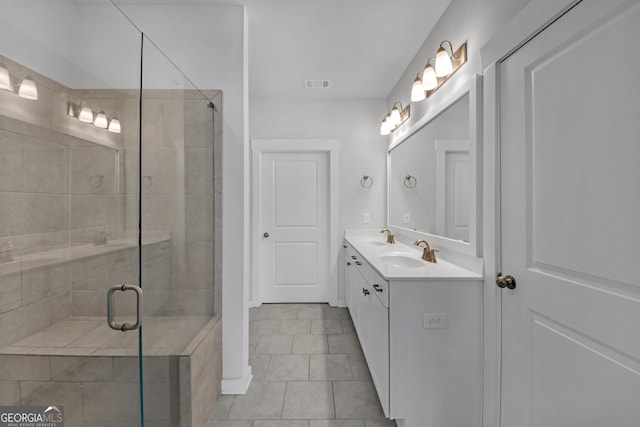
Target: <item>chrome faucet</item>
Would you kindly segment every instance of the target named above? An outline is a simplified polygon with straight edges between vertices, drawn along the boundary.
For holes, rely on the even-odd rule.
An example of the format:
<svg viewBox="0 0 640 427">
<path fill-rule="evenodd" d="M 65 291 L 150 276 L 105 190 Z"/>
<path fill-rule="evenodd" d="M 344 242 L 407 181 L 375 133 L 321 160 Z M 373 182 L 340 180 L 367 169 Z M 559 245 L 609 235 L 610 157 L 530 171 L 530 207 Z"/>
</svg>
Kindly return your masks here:
<svg viewBox="0 0 640 427">
<path fill-rule="evenodd" d="M 425 240 L 418 240 L 414 243 L 417 247 L 418 246 L 423 248 L 423 254 L 421 258 L 426 261 L 433 263 L 436 263 L 437 261 L 436 257 L 435 252 L 439 252 L 435 249 L 431 249 L 429 246 L 428 242 Z M 421 246 L 419 245 L 423 243 L 426 246 Z"/>
<path fill-rule="evenodd" d="M 95 236 L 93 244 L 96 246 L 103 246 L 108 244 L 108 238 L 109 234 L 110 234 L 108 230 L 103 230 L 100 232 Z"/>
<path fill-rule="evenodd" d="M 395 237 L 388 229 L 384 229 L 380 231 L 382 232 L 380 233 L 387 233 L 387 243 L 391 244 L 395 244 Z"/>
<path fill-rule="evenodd" d="M 4 263 L 13 261 L 12 251 L 14 247 L 12 243 L 8 241 L 5 241 L 0 247 L 0 263 Z"/>
</svg>

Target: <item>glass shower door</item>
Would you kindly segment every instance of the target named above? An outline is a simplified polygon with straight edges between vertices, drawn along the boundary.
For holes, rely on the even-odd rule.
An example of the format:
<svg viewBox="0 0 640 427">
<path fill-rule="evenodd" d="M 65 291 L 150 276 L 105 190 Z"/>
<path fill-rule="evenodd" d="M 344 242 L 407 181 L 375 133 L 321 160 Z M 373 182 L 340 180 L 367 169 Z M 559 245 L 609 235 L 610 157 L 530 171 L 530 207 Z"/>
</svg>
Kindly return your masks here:
<svg viewBox="0 0 640 427">
<path fill-rule="evenodd" d="M 219 255 L 213 250 L 218 240 L 220 181 L 213 169 L 221 146 L 219 129 L 221 92 L 198 90 L 109 0 L 82 2 L 71 0 L 13 0 L 4 2 L 0 20 L 0 40 L 9 41 L 0 50 L 0 409 L 34 407 L 52 417 L 60 412 L 66 426 L 202 426 L 218 394 L 220 381 L 220 284 Z M 28 97 L 22 86 L 36 85 L 37 95 Z M 134 285 L 142 289 L 142 300 Z"/>
<path fill-rule="evenodd" d="M 141 107 L 141 130 L 139 191 L 141 286 L 144 293 L 144 321 L 140 333 L 144 406 L 144 425 L 203 426 L 219 392 L 220 357 L 219 352 L 220 325 L 215 308 L 214 289 L 214 121 L 215 107 L 211 100 L 219 99 L 219 91 L 202 91 L 195 87 L 154 43 L 144 35 L 143 44 Z"/>
<path fill-rule="evenodd" d="M 114 285 L 139 284 L 140 270 L 138 240 L 138 196 L 128 186 L 138 169 L 127 169 L 139 139 L 140 69 L 141 35 L 109 1 L 78 2 L 70 0 L 19 0 L 3 2 L 0 18 L 0 39 L 4 41 L 0 53 L 0 218 L 0 402 L 2 413 L 35 413 L 52 422 L 62 418 L 63 426 L 140 426 L 139 340 L 137 332 L 114 331 L 107 326 L 107 290 Z M 136 324 L 136 293 L 128 291 L 113 293 L 115 322 Z M 24 85 L 30 89 L 29 95 L 20 88 Z"/>
</svg>

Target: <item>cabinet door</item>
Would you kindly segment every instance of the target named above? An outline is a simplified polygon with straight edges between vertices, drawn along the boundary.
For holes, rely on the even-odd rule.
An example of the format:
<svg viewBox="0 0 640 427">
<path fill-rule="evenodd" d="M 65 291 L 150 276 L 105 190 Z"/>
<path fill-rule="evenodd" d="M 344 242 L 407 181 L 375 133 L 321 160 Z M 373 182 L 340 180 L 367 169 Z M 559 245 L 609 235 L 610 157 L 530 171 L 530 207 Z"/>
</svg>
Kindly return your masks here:
<svg viewBox="0 0 640 427">
<path fill-rule="evenodd" d="M 345 250 L 344 261 L 344 269 L 345 267 L 344 274 L 344 291 L 345 299 L 347 306 L 351 310 L 352 303 L 351 300 L 351 288 L 350 290 L 352 270 L 354 270 L 354 266 L 349 254 L 349 251 Z"/>
<path fill-rule="evenodd" d="M 350 308 L 350 312 L 353 323 L 357 333 L 360 334 L 360 314 L 362 302 L 362 278 L 353 261 L 350 270 L 350 297 L 351 303 Z"/>
<path fill-rule="evenodd" d="M 367 356 L 372 377 L 384 412 L 385 416 L 389 418 L 389 323 L 388 310 L 377 297 L 371 296 L 370 301 L 370 328 L 371 330 L 369 346 L 369 353 Z"/>
<path fill-rule="evenodd" d="M 367 283 L 358 271 L 358 287 L 355 289 L 357 301 L 357 306 L 358 326 L 357 330 L 359 339 L 364 353 L 367 354 L 371 351 L 370 345 L 372 330 L 370 317 L 370 310 L 371 292 Z"/>
</svg>

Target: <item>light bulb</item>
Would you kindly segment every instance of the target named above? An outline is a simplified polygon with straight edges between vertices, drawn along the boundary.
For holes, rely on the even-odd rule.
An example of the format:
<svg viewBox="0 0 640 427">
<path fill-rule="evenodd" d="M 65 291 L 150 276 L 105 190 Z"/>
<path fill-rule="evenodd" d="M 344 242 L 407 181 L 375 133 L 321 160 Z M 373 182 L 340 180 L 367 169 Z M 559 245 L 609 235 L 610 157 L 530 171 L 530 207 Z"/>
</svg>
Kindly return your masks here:
<svg viewBox="0 0 640 427">
<path fill-rule="evenodd" d="M 401 122 L 401 114 L 399 109 L 395 106 L 394 106 L 390 114 L 390 125 L 392 129 L 396 128 Z"/>
<path fill-rule="evenodd" d="M 4 64 L 4 63 L 0 62 L 0 89 L 8 90 L 11 91 L 11 78 L 9 73 L 8 70 Z"/>
<path fill-rule="evenodd" d="M 421 79 L 417 76 L 413 84 L 411 94 L 411 101 L 414 102 L 418 102 L 423 100 L 427 97 L 426 96 Z"/>
<path fill-rule="evenodd" d="M 121 131 L 121 125 L 120 121 L 116 118 L 114 117 L 109 124 L 108 129 L 108 131 L 115 133 L 120 133 Z"/>
<path fill-rule="evenodd" d="M 422 84 L 424 90 L 427 91 L 432 90 L 437 87 L 438 84 L 436 74 L 433 68 L 430 64 L 427 64 L 423 73 Z"/>
<path fill-rule="evenodd" d="M 380 131 L 381 135 L 389 135 L 390 133 L 390 128 L 388 122 L 387 124 L 386 116 L 385 119 L 382 121 Z"/>
<path fill-rule="evenodd" d="M 85 106 L 83 107 L 82 107 L 80 112 L 78 118 L 80 121 L 88 123 L 92 123 L 94 119 L 93 113 L 90 107 Z"/>
<path fill-rule="evenodd" d="M 444 77 L 450 74 L 453 70 L 451 59 L 449 55 L 445 49 L 441 46 L 438 50 L 436 57 L 435 69 L 435 73 L 437 77 Z"/>
<path fill-rule="evenodd" d="M 38 93 L 36 84 L 30 76 L 26 76 L 21 82 L 18 91 L 18 95 L 25 99 L 34 100 L 38 100 Z"/>
<path fill-rule="evenodd" d="M 95 127 L 106 129 L 108 126 L 108 121 L 106 116 L 104 112 L 100 111 L 96 116 L 94 122 Z"/>
</svg>

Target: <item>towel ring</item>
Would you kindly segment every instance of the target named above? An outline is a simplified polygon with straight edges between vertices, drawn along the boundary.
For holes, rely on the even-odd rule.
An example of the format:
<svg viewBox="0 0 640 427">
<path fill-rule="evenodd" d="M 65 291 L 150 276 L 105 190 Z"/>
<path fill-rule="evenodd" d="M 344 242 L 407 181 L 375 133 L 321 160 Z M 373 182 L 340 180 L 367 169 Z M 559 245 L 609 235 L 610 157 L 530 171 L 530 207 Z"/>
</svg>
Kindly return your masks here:
<svg viewBox="0 0 640 427">
<path fill-rule="evenodd" d="M 414 176 L 408 175 L 406 175 L 403 183 L 406 188 L 415 188 L 417 184 L 417 180 Z"/>
<path fill-rule="evenodd" d="M 368 176 L 369 175 L 364 175 L 361 180 L 360 183 L 361 187 L 365 188 L 366 189 L 371 188 L 372 184 L 373 186 L 373 181 L 372 177 Z"/>
</svg>

